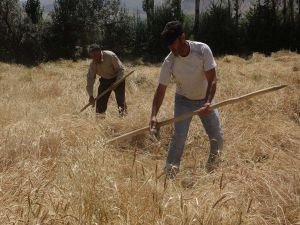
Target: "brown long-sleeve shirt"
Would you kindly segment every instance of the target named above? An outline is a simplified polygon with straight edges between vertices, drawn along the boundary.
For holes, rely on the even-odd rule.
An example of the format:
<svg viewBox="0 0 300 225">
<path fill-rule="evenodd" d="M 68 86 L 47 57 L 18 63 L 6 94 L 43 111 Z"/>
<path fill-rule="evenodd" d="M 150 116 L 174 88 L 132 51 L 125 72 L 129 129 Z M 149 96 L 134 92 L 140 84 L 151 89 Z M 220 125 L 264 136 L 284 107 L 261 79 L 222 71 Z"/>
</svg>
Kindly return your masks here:
<svg viewBox="0 0 300 225">
<path fill-rule="evenodd" d="M 105 79 L 111 79 L 117 77 L 117 79 L 120 79 L 124 74 L 124 68 L 121 62 L 115 53 L 111 51 L 103 50 L 105 51 L 101 51 L 102 57 L 101 63 L 97 63 L 93 61 L 90 64 L 89 69 L 87 75 L 87 84 L 86 89 L 89 95 L 89 96 L 93 96 L 93 90 L 96 77 L 96 75 L 98 75 Z"/>
</svg>

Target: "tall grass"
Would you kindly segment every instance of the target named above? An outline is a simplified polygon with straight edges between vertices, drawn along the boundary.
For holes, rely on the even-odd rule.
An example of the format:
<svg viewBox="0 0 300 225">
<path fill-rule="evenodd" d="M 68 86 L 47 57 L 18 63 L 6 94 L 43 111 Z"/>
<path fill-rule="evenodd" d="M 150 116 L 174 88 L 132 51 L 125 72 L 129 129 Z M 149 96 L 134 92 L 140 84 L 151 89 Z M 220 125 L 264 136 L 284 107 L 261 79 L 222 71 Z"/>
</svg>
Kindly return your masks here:
<svg viewBox="0 0 300 225">
<path fill-rule="evenodd" d="M 198 118 L 193 119 L 186 144 L 180 172 L 175 180 L 167 180 L 161 175 L 172 130 L 172 126 L 161 128 L 161 143 L 152 143 L 146 134 L 122 141 L 110 146 L 104 146 L 105 141 L 113 137 L 144 126 L 148 124 L 153 96 L 157 83 L 159 72 L 159 65 L 137 65 L 126 63 L 126 71 L 136 70 L 135 74 L 128 78 L 126 91 L 129 116 L 119 119 L 114 95 L 110 100 L 106 119 L 97 118 L 92 108 L 79 115 L 78 111 L 87 102 L 85 73 L 88 67 L 87 60 L 76 63 L 68 61 L 44 64 L 30 69 L 23 66 L 0 63 L 0 224 L 136 224 L 184 224 L 188 225 L 207 224 L 300 224 L 300 56 L 290 52 L 282 51 L 273 54 L 270 58 L 256 53 L 247 60 L 234 56 L 226 56 L 218 59 L 218 87 L 216 97 L 217 101 L 223 100 L 277 84 L 289 84 L 287 88 L 220 109 L 222 123 L 225 135 L 225 146 L 223 160 L 217 170 L 211 174 L 206 173 L 204 167 L 208 154 L 208 140 Z M 168 89 L 164 103 L 159 114 L 160 119 L 170 118 L 173 114 L 174 83 Z"/>
</svg>

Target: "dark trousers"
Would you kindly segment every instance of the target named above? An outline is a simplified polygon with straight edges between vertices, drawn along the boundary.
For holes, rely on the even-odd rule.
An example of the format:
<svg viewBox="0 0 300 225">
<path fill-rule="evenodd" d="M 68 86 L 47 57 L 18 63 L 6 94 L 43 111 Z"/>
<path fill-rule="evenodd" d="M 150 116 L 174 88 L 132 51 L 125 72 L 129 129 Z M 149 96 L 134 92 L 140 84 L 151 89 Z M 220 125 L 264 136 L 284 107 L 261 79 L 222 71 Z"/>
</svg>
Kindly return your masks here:
<svg viewBox="0 0 300 225">
<path fill-rule="evenodd" d="M 125 99 L 125 81 L 124 81 L 118 85 L 114 90 L 117 103 L 118 106 L 118 110 L 121 116 L 127 113 L 127 107 Z M 109 92 L 99 99 L 97 100 L 96 105 L 96 112 L 99 113 L 105 113 L 107 106 L 108 100 L 110 96 L 112 91 L 109 91 Z M 99 95 L 110 87 L 116 80 L 116 78 L 110 79 L 106 79 L 100 78 L 100 84 L 98 88 L 98 95 Z"/>
</svg>

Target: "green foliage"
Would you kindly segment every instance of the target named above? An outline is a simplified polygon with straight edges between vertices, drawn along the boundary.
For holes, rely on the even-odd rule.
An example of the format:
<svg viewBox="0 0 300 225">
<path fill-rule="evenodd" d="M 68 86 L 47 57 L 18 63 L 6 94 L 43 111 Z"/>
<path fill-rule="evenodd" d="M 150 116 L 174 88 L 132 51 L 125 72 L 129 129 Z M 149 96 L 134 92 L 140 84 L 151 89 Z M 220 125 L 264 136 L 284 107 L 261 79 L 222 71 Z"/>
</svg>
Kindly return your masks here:
<svg viewBox="0 0 300 225">
<path fill-rule="evenodd" d="M 130 17 L 125 9 L 122 9 L 117 11 L 114 17 L 110 18 L 110 20 L 106 20 L 103 27 L 103 34 L 104 32 L 103 38 L 101 41 L 103 48 L 112 50 L 117 53 L 120 54 L 130 53 L 132 51 L 129 51 L 133 48 L 134 42 L 134 21 L 131 16 Z"/>
<path fill-rule="evenodd" d="M 183 14 L 182 12 L 178 13 L 173 13 L 178 9 L 174 9 L 174 4 L 177 2 L 175 1 L 174 0 L 172 4 L 167 2 L 168 3 L 161 5 L 163 6 L 156 6 L 154 10 L 154 15 L 153 17 L 151 30 L 147 35 L 146 48 L 143 55 L 145 60 L 156 61 L 160 61 L 163 57 L 168 51 L 167 47 L 162 42 L 161 37 L 161 33 L 164 28 L 165 24 L 170 21 L 175 20 L 183 21 Z"/>
<path fill-rule="evenodd" d="M 182 13 L 181 4 L 181 0 L 166 0 L 165 6 L 171 11 L 172 16 L 173 20 L 181 20 L 183 15 Z"/>
<path fill-rule="evenodd" d="M 39 3 L 36 3 L 36 13 L 34 13 L 33 7 L 30 9 L 29 5 L 34 2 L 29 3 L 30 0 L 24 5 L 24 9 L 27 14 L 23 13 L 23 9 L 17 0 L 4 0 L 0 2 L 0 43 L 1 41 L 0 50 L 0 60 L 7 61 L 13 61 L 18 63 L 22 63 L 27 65 L 31 65 L 42 60 L 44 56 L 44 51 L 42 41 L 43 27 L 42 22 L 41 11 L 39 7 L 38 8 Z"/>
<path fill-rule="evenodd" d="M 295 34 L 295 38 L 297 41 L 295 43 L 295 51 L 296 49 L 299 53 L 300 51 L 300 40 L 299 42 L 300 38 L 300 0 L 299 1 L 299 15 L 297 17 L 296 23 Z"/>
<path fill-rule="evenodd" d="M 0 49 L 0 58 L 5 61 L 10 60 L 17 61 L 18 57 L 19 48 L 20 42 L 22 38 L 22 10 L 17 0 L 1 0 L 0 3 L 0 44 L 1 42 Z"/>
<path fill-rule="evenodd" d="M 181 8 L 181 0 L 166 0 L 163 5 L 154 5 L 154 0 L 143 0 L 143 9 L 146 15 L 146 19 L 140 15 L 132 15 L 125 9 L 120 7 L 120 0 L 55 0 L 54 9 L 48 16 L 44 15 L 40 5 L 40 0 L 26 0 L 22 8 L 19 0 L 0 0 L 0 60 L 7 61 L 12 61 L 29 65 L 46 60 L 54 60 L 60 58 L 74 59 L 87 56 L 86 51 L 88 45 L 92 43 L 98 43 L 105 49 L 111 50 L 122 56 L 134 55 L 153 62 L 161 61 L 169 50 L 162 42 L 161 33 L 166 23 L 172 20 L 178 20 L 183 22 L 185 33 L 187 38 L 204 42 L 210 46 L 215 54 L 246 54 L 256 51 L 269 53 L 283 48 L 293 50 L 300 51 L 300 0 L 283 0 L 279 2 L 275 0 L 257 0 L 247 12 L 242 12 L 240 8 L 242 0 L 222 0 L 218 3 L 212 2 L 208 10 L 199 15 L 198 20 L 195 16 L 183 15 Z"/>
<path fill-rule="evenodd" d="M 82 32 L 83 26 L 82 22 L 78 16 L 78 8 L 79 0 L 55 0 L 54 5 L 54 10 L 51 16 L 52 20 L 52 24 L 48 28 L 45 43 L 47 49 L 48 57 L 51 59 L 56 59 L 60 57 L 67 58 L 71 58 L 74 54 L 76 44 L 77 45 L 80 34 Z"/>
<path fill-rule="evenodd" d="M 45 52 L 43 48 L 43 36 L 42 38 L 43 30 L 43 18 L 42 16 L 43 12 L 40 6 L 40 0 L 27 0 L 23 7 L 25 11 L 27 16 L 23 18 L 22 27 L 22 38 L 20 42 L 20 49 L 17 57 L 23 64 L 30 65 L 37 63 L 43 60 Z"/>
<path fill-rule="evenodd" d="M 194 39 L 195 29 L 194 31 L 195 25 L 195 21 L 194 16 L 188 15 L 183 15 L 183 30 L 184 28 L 186 38 L 189 39 L 194 40 L 195 38 Z"/>
<path fill-rule="evenodd" d="M 236 47 L 238 37 L 237 36 L 236 28 L 234 24 L 234 20 L 231 14 L 231 10 L 228 9 L 229 6 L 225 4 L 218 4 L 212 3 L 209 11 L 203 14 L 200 21 L 199 33 L 195 35 L 195 39 L 207 43 L 213 49 L 215 53 L 222 54 L 234 53 L 237 49 L 237 45 Z"/>
<path fill-rule="evenodd" d="M 28 65 L 33 65 L 44 60 L 45 56 L 45 51 L 43 47 L 43 25 L 42 23 L 36 24 L 32 24 L 31 21 L 27 21 L 27 23 L 25 19 L 25 23 L 23 25 L 23 33 L 21 41 L 17 58 L 18 58 L 21 63 Z"/>
<path fill-rule="evenodd" d="M 67 58 L 74 58 L 77 50 L 77 46 L 82 46 L 85 50 L 88 45 L 95 42 L 100 42 L 103 47 L 118 52 L 125 52 L 127 48 L 131 46 L 132 26 L 132 21 L 126 10 L 120 8 L 120 0 L 55 0 L 54 12 L 51 14 L 53 24 L 48 27 L 45 43 L 47 49 L 48 57 L 51 59 L 55 59 L 60 57 Z"/>
<path fill-rule="evenodd" d="M 147 48 L 147 43 L 146 45 L 148 38 L 148 34 L 147 25 L 146 21 L 141 19 L 138 13 L 137 16 L 135 18 L 134 29 L 134 33 L 133 54 L 138 55 L 138 56 L 142 55 L 146 52 Z"/>
<path fill-rule="evenodd" d="M 194 25 L 193 30 L 196 35 L 199 31 L 198 28 L 199 30 L 200 18 L 200 0 L 195 0 L 195 10 L 194 21 Z"/>
<path fill-rule="evenodd" d="M 143 0 L 143 9 L 146 13 L 147 19 L 147 24 L 148 32 L 151 32 L 152 25 L 154 13 L 154 0 Z"/>
<path fill-rule="evenodd" d="M 282 40 L 282 36 L 280 30 L 280 29 L 284 27 L 280 27 L 280 21 L 276 11 L 274 9 L 268 0 L 266 0 L 264 4 L 262 4 L 259 2 L 254 5 L 246 15 L 247 20 L 246 29 L 247 30 L 246 37 L 246 42 L 248 47 L 252 50 L 267 53 L 278 50 L 283 46 L 279 44 Z"/>
<path fill-rule="evenodd" d="M 31 20 L 32 23 L 35 24 L 39 23 L 39 22 L 42 18 L 43 11 L 42 10 L 40 5 L 40 1 L 38 0 L 27 0 L 24 7 L 27 15 Z"/>
</svg>

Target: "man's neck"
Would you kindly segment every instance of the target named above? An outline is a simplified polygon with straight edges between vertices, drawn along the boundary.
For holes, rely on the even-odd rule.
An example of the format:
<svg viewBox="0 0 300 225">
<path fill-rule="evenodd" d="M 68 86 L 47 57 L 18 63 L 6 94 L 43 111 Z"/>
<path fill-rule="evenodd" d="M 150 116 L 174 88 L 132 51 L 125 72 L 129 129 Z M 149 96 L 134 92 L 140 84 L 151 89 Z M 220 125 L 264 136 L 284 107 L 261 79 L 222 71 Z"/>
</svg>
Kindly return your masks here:
<svg viewBox="0 0 300 225">
<path fill-rule="evenodd" d="M 99 56 L 93 60 L 95 61 L 93 62 L 100 64 L 103 60 L 102 61 L 103 58 L 103 54 L 101 50 L 100 55 L 101 56 Z"/>
<path fill-rule="evenodd" d="M 181 53 L 180 54 L 181 57 L 185 57 L 189 55 L 190 51 L 190 47 L 188 42 L 186 40 L 183 45 L 183 48 Z"/>
</svg>

